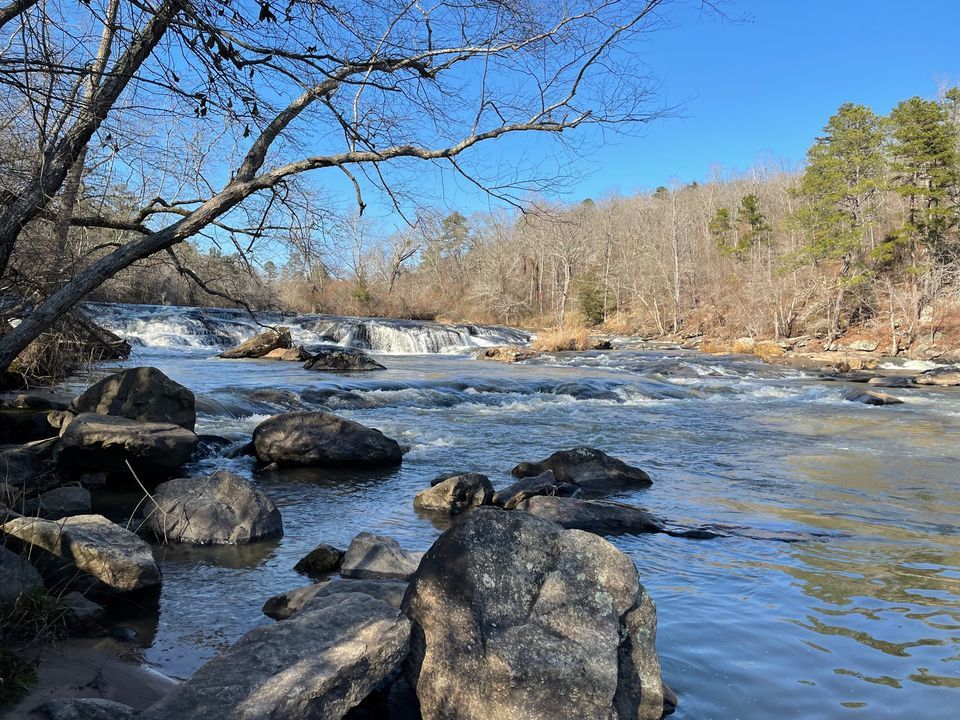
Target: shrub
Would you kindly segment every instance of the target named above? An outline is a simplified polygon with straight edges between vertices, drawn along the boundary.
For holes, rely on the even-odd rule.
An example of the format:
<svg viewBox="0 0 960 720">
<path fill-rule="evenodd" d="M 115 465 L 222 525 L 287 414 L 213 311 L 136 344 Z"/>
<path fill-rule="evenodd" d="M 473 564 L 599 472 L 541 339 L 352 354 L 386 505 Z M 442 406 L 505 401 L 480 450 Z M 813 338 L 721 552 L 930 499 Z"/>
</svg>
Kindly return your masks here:
<svg viewBox="0 0 960 720">
<path fill-rule="evenodd" d="M 581 351 L 589 348 L 590 344 L 586 329 L 580 328 L 554 328 L 538 334 L 538 338 L 531 343 L 531 348 L 537 351 L 544 352 L 575 351 Z"/>
</svg>

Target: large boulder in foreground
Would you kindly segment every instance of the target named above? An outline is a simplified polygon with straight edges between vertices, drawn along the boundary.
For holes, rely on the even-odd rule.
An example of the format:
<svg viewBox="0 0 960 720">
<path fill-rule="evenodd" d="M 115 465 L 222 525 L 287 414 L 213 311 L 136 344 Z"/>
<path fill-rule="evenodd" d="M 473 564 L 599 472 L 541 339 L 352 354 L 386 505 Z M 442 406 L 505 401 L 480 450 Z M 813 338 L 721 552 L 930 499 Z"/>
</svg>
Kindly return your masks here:
<svg viewBox="0 0 960 720">
<path fill-rule="evenodd" d="M 253 435 L 254 449 L 259 461 L 284 466 L 352 466 L 363 467 L 392 466 L 402 463 L 402 451 L 398 443 L 379 431 L 329 413 L 303 411 L 280 414 L 267 419 L 255 428 Z"/>
<path fill-rule="evenodd" d="M 493 497 L 493 488 L 487 476 L 477 473 L 464 473 L 449 477 L 418 493 L 415 497 L 413 503 L 415 509 L 452 515 L 459 514 L 474 507 L 490 504 Z"/>
<path fill-rule="evenodd" d="M 659 660 L 655 650 L 655 607 L 641 586 L 632 560 L 597 535 L 562 528 L 528 514 L 480 507 L 439 538 L 425 556 L 410 585 L 402 607 L 413 624 L 408 674 L 416 690 L 424 720 L 488 720 L 495 717 L 522 720 L 580 720 L 585 718 L 658 720 L 664 709 Z"/>
<path fill-rule="evenodd" d="M 649 487 L 652 483 L 648 474 L 640 469 L 629 465 L 595 448 L 579 447 L 556 452 L 540 462 L 521 462 L 511 472 L 516 477 L 521 478 L 539 475 L 549 470 L 560 483 L 576 483 L 586 492 L 592 494 L 602 494 L 626 488 Z"/>
<path fill-rule="evenodd" d="M 665 527 L 663 522 L 643 509 L 625 504 L 602 501 L 538 495 L 528 498 L 517 504 L 516 509 L 556 523 L 565 528 L 581 530 L 603 535 L 636 534 L 664 532 Z"/>
<path fill-rule="evenodd" d="M 127 462 L 138 472 L 150 476 L 158 474 L 168 476 L 190 459 L 198 443 L 196 434 L 180 426 L 168 423 L 144 422 L 118 417 L 88 413 L 76 416 L 61 432 L 61 440 L 56 452 L 59 465 L 75 470 L 101 469 L 128 473 Z"/>
<path fill-rule="evenodd" d="M 282 536 L 283 528 L 280 512 L 272 500 L 250 482 L 226 470 L 220 470 L 205 478 L 180 478 L 160 484 L 144 503 L 144 528 L 166 542 L 198 544 L 222 544 L 237 545 Z"/>
<path fill-rule="evenodd" d="M 395 539 L 366 532 L 361 532 L 351 542 L 343 558 L 340 570 L 341 576 L 345 578 L 406 580 L 415 572 L 423 554 L 404 550 Z"/>
<path fill-rule="evenodd" d="M 235 347 L 222 352 L 218 357 L 226 359 L 235 359 L 258 358 L 265 356 L 272 351 L 279 349 L 289 349 L 293 346 L 290 331 L 287 327 L 279 327 L 275 329 L 269 329 L 259 334 Z"/>
<path fill-rule="evenodd" d="M 387 604 L 366 594 L 348 593 L 329 596 L 282 622 L 252 630 L 231 647 L 217 655 L 169 695 L 142 713 L 141 720 L 259 720 L 268 718 L 272 720 L 339 720 L 396 669 L 408 652 L 410 624 L 404 616 Z"/>
<path fill-rule="evenodd" d="M 71 414 L 94 413 L 126 418 L 132 420 L 173 424 L 192 431 L 196 423 L 195 397 L 192 391 L 167 377 L 164 373 L 154 367 L 137 367 L 111 374 L 90 387 L 71 401 L 68 409 Z"/>
<path fill-rule="evenodd" d="M 343 348 L 326 348 L 319 351 L 307 360 L 303 365 L 304 369 L 321 371 L 342 372 L 351 372 L 381 370 L 387 368 L 366 354 L 358 350 Z"/>
<path fill-rule="evenodd" d="M 6 534 L 35 549 L 46 551 L 60 560 L 91 576 L 111 590 L 122 592 L 130 592 L 159 585 L 161 581 L 160 571 L 149 545 L 132 532 L 99 515 L 78 515 L 55 521 L 23 517 L 6 522 L 0 528 Z"/>
</svg>

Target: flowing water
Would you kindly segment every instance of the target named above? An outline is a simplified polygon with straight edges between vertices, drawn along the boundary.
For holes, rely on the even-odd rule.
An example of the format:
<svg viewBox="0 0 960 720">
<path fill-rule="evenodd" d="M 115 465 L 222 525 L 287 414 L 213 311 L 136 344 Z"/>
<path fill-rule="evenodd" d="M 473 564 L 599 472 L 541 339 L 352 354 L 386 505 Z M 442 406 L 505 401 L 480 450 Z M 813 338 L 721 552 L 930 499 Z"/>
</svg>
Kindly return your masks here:
<svg viewBox="0 0 960 720">
<path fill-rule="evenodd" d="M 444 528 L 412 510 L 412 497 L 441 471 L 481 471 L 503 486 L 513 465 L 577 445 L 593 445 L 649 471 L 653 487 L 616 496 L 679 524 L 721 523 L 761 530 L 824 533 L 821 539 L 791 544 L 738 537 L 699 541 L 652 534 L 611 539 L 634 559 L 658 609 L 658 642 L 665 679 L 680 696 L 677 719 L 956 718 L 960 694 L 960 392 L 948 389 L 888 390 L 906 401 L 902 406 L 870 407 L 842 400 L 846 385 L 748 360 L 661 349 L 547 355 L 518 366 L 472 360 L 466 349 L 526 339 L 510 329 L 317 317 L 263 319 L 288 324 L 302 343 L 332 342 L 371 348 L 388 370 L 349 376 L 305 371 L 296 363 L 217 360 L 218 347 L 244 339 L 257 329 L 239 312 L 100 305 L 95 313 L 139 345 L 129 363 L 154 365 L 198 393 L 198 431 L 246 441 L 258 421 L 283 410 L 324 407 L 380 430 L 411 447 L 400 469 L 381 472 L 310 470 L 256 473 L 250 459 L 204 458 L 190 470 L 204 473 L 223 466 L 255 479 L 282 509 L 285 537 L 243 548 L 160 548 L 164 582 L 158 613 L 134 619 L 148 663 L 173 676 L 186 677 L 215 652 L 265 620 L 259 609 L 266 597 L 310 582 L 292 571 L 293 564 L 320 541 L 343 547 L 362 529 L 393 536 L 409 549 L 425 550 Z"/>
</svg>

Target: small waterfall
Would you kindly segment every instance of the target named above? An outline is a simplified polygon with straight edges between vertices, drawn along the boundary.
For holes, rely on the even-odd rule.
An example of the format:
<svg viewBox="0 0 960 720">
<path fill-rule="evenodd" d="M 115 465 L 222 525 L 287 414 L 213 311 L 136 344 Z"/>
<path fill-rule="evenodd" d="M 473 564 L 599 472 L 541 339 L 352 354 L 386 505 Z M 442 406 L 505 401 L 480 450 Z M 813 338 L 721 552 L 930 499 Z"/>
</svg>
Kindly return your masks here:
<svg viewBox="0 0 960 720">
<path fill-rule="evenodd" d="M 445 324 L 423 321 L 395 320 L 312 315 L 288 315 L 277 312 L 257 313 L 257 320 L 265 325 L 283 325 L 290 328 L 295 343 L 311 347 L 334 344 L 384 354 L 427 354 L 469 352 L 477 348 L 498 345 L 523 345 L 529 343 L 530 335 L 523 331 L 508 327 L 459 324 Z M 100 324 L 136 345 L 159 348 L 202 348 L 219 349 L 236 345 L 263 330 L 245 311 L 233 309 L 93 303 L 86 308 Z"/>
</svg>

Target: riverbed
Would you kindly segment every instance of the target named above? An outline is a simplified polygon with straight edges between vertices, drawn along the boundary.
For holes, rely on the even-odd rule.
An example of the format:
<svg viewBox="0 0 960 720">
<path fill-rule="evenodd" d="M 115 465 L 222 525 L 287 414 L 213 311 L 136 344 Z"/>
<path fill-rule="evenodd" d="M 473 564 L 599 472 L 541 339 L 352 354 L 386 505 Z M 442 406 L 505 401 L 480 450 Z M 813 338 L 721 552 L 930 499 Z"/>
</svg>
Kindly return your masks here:
<svg viewBox="0 0 960 720">
<path fill-rule="evenodd" d="M 473 360 L 467 348 L 443 348 L 428 354 L 376 354 L 387 370 L 346 376 L 307 371 L 292 362 L 218 360 L 214 343 L 166 327 L 163 341 L 143 332 L 129 364 L 153 365 L 198 394 L 198 431 L 241 441 L 268 415 L 292 409 L 327 409 L 382 431 L 410 448 L 400 469 L 376 472 L 315 470 L 256 472 L 251 460 L 208 456 L 188 469 L 201 474 L 223 466 L 255 479 L 282 509 L 284 538 L 243 548 L 158 548 L 164 582 L 158 607 L 130 616 L 147 663 L 172 677 L 188 677 L 203 661 L 266 619 L 259 611 L 267 597 L 310 582 L 291 568 L 320 541 L 343 547 L 361 530 L 390 535 L 410 550 L 426 550 L 444 527 L 412 510 L 413 496 L 441 472 L 485 472 L 497 487 L 506 485 L 513 465 L 578 445 L 595 446 L 649 472 L 653 487 L 614 496 L 682 525 L 721 523 L 763 531 L 817 533 L 818 539 L 795 543 L 737 537 L 698 541 L 661 535 L 625 536 L 610 539 L 633 558 L 658 609 L 658 643 L 665 681 L 680 695 L 677 719 L 839 718 L 844 717 L 953 719 L 960 697 L 960 394 L 952 389 L 893 389 L 903 405 L 872 407 L 844 400 L 846 384 L 740 357 L 721 358 L 680 350 L 653 348 L 547 355 L 516 365 Z M 122 519 L 122 501 L 105 495 L 96 499 L 115 519 Z"/>
</svg>

